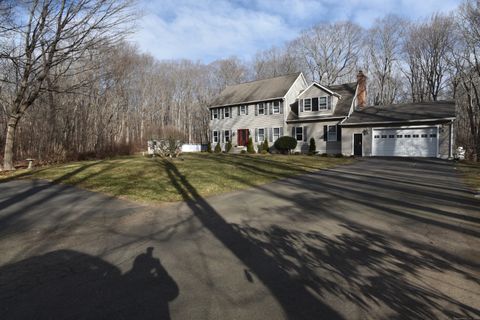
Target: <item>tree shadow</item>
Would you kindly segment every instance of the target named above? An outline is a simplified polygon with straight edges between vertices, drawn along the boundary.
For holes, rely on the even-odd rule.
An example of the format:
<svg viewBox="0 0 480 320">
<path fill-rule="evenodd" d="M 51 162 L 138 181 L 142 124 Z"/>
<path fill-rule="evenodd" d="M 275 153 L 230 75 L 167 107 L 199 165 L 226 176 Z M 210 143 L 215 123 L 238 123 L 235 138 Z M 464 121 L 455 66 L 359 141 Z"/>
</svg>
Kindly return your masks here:
<svg viewBox="0 0 480 320">
<path fill-rule="evenodd" d="M 55 251 L 39 256 L 35 256 L 0 268 L 0 311 L 2 319 L 161 319 L 170 320 L 170 315 L 168 303 L 176 298 L 180 292 L 176 283 L 161 264 L 159 259 L 153 257 L 153 248 L 148 248 L 146 252 L 139 255 L 134 260 L 132 269 L 123 275 L 117 267 L 97 257 L 70 250 L 63 250 Z"/>
<path fill-rule="evenodd" d="M 210 232 L 246 266 L 270 291 L 282 308 L 288 319 L 344 319 L 341 315 L 324 303 L 321 299 L 310 292 L 301 281 L 297 281 L 280 266 L 277 261 L 265 253 L 264 249 L 258 246 L 243 235 L 230 224 L 205 200 L 179 171 L 173 162 L 164 159 L 164 164 L 169 178 L 172 184 L 178 191 L 194 214 Z"/>
<path fill-rule="evenodd" d="M 480 317 L 480 311 L 448 296 L 440 291 L 420 280 L 420 273 L 424 270 L 446 273 L 448 272 L 457 273 L 468 279 L 475 279 L 475 274 L 463 270 L 464 265 L 473 269 L 480 267 L 462 260 L 458 267 L 450 256 L 428 245 L 405 241 L 400 244 L 392 242 L 384 235 L 367 230 L 364 226 L 357 226 L 353 224 L 342 224 L 343 232 L 333 237 L 326 236 L 321 233 L 313 231 L 304 232 L 292 230 L 274 225 L 264 231 L 250 226 L 236 224 L 232 227 L 250 242 L 267 253 L 287 273 L 297 275 L 304 285 L 322 297 L 329 295 L 360 308 L 367 318 L 374 318 L 380 316 L 376 313 L 381 308 L 393 310 L 395 314 L 383 314 L 380 318 L 399 319 L 418 319 L 457 318 L 467 317 L 472 319 Z"/>
</svg>

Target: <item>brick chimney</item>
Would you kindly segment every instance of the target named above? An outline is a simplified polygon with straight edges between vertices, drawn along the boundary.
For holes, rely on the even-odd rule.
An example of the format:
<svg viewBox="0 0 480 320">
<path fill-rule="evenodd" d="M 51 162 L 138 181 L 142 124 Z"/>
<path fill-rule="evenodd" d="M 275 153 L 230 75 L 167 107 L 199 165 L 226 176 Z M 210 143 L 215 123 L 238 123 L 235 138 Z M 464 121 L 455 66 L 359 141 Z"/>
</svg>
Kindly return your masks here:
<svg viewBox="0 0 480 320">
<path fill-rule="evenodd" d="M 359 110 L 365 108 L 367 105 L 366 88 L 366 84 L 367 78 L 364 74 L 362 70 L 359 70 L 357 76 L 357 88 L 356 105 L 356 109 Z"/>
</svg>

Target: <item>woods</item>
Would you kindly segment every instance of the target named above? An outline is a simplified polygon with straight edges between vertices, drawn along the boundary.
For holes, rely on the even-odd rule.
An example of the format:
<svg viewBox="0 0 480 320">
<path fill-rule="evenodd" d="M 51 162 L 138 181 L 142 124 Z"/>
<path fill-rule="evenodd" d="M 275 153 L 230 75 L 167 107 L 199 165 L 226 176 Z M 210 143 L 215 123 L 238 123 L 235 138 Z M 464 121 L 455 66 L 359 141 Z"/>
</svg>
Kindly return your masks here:
<svg viewBox="0 0 480 320">
<path fill-rule="evenodd" d="M 381 105 L 410 101 L 417 102 L 456 99 L 458 108 L 457 143 L 467 148 L 467 154 L 472 160 L 480 157 L 480 3 L 474 0 L 465 1 L 452 15 L 437 14 L 415 23 L 395 16 L 387 16 L 374 22 L 371 28 L 365 29 L 351 22 L 321 23 L 301 32 L 298 37 L 282 46 L 260 51 L 247 61 L 232 56 L 208 63 L 183 60 L 158 61 L 148 54 L 141 53 L 135 46 L 125 40 L 135 21 L 137 4 L 131 1 L 101 0 L 68 1 L 64 0 L 0 1 L 0 150 L 4 170 L 12 170 L 16 161 L 32 158 L 43 163 L 126 154 L 145 149 L 147 140 L 160 137 L 174 129 L 183 133 L 187 142 L 208 143 L 208 106 L 212 98 L 227 85 L 300 71 L 309 79 L 327 85 L 354 81 L 357 69 L 363 69 L 368 76 L 368 98 L 370 104 Z"/>
</svg>

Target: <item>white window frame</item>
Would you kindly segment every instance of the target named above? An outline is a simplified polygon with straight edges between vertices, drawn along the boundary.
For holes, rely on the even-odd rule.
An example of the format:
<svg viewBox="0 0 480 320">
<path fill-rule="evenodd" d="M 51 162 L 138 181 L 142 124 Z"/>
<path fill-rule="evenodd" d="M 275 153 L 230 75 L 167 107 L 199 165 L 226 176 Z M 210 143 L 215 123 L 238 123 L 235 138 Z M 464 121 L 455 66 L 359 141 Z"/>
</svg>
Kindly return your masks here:
<svg viewBox="0 0 480 320">
<path fill-rule="evenodd" d="M 273 131 L 273 141 L 275 141 L 280 137 L 281 129 L 280 127 L 276 127 L 278 128 L 273 128 L 272 133 Z M 278 132 L 276 135 L 275 130 L 278 130 Z"/>
<path fill-rule="evenodd" d="M 326 110 L 328 110 L 328 97 L 319 97 L 319 100 L 318 105 L 319 111 Z M 325 102 L 323 103 L 322 104 L 322 100 Z M 322 107 L 323 105 L 324 104 L 324 107 Z"/>
<path fill-rule="evenodd" d="M 259 128 L 257 129 L 258 137 L 257 135 L 257 140 L 259 143 L 263 143 L 265 140 L 265 138 L 266 134 L 265 136 L 266 129 L 264 128 Z M 263 133 L 261 134 L 260 132 L 262 129 Z"/>
<path fill-rule="evenodd" d="M 219 111 L 218 113 L 219 109 L 217 108 L 216 108 L 212 110 L 213 114 L 213 116 L 212 114 L 213 119 L 219 119 Z"/>
<path fill-rule="evenodd" d="M 219 131 L 215 130 L 213 132 L 213 138 L 212 136 L 213 143 L 218 143 L 219 141 Z"/>
<path fill-rule="evenodd" d="M 224 130 L 224 136 L 223 134 L 224 143 L 228 143 L 230 139 L 230 130 Z"/>
<path fill-rule="evenodd" d="M 239 105 L 240 111 L 240 115 L 246 115 L 246 110 L 247 106 L 245 105 L 241 105 L 240 107 Z"/>
<path fill-rule="evenodd" d="M 327 128 L 327 141 L 337 141 L 337 125 L 328 125 Z M 333 132 L 331 132 L 330 128 L 333 127 L 335 131 Z M 332 134 L 335 134 L 334 139 L 330 137 L 334 135 Z"/>
<path fill-rule="evenodd" d="M 303 111 L 306 112 L 311 112 L 312 108 L 312 103 L 311 98 L 305 98 L 303 102 Z M 306 104 L 307 100 L 309 102 L 308 109 L 307 108 L 307 102 Z"/>
<path fill-rule="evenodd" d="M 280 101 L 274 101 L 273 104 L 272 109 L 272 113 L 275 114 L 280 114 Z M 279 109 L 276 109 L 277 108 Z"/>
<path fill-rule="evenodd" d="M 303 131 L 303 127 L 299 126 L 301 127 L 295 127 L 295 137 L 297 141 L 303 141 L 304 132 Z M 298 140 L 299 134 L 301 138 L 299 139 Z M 300 129 L 300 134 L 298 130 Z"/>
<path fill-rule="evenodd" d="M 259 103 L 258 106 L 258 115 L 264 115 L 266 114 L 265 110 L 266 112 L 266 104 L 264 103 Z"/>
</svg>

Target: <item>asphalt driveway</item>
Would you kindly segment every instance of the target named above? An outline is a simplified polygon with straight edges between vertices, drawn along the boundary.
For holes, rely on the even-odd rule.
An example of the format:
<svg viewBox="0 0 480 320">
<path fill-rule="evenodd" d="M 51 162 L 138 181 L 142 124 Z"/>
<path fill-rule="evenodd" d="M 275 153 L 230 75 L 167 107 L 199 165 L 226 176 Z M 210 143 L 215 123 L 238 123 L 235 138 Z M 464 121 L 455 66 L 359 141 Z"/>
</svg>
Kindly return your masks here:
<svg viewBox="0 0 480 320">
<path fill-rule="evenodd" d="M 204 199 L 172 165 L 168 177 L 186 201 L 154 207 L 111 198 L 69 186 L 55 185 L 42 181 L 12 181 L 0 184 L 0 312 L 2 319 L 306 319 L 429 319 L 480 318 L 480 201 L 464 186 L 451 162 L 425 159 L 364 159 L 347 166 L 283 180 L 259 187 Z"/>
</svg>

